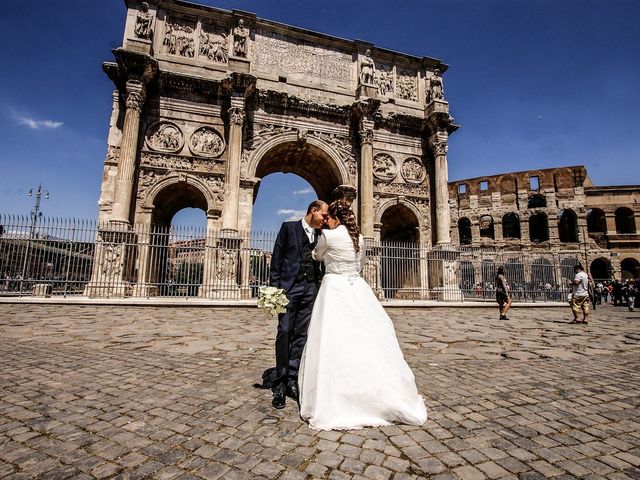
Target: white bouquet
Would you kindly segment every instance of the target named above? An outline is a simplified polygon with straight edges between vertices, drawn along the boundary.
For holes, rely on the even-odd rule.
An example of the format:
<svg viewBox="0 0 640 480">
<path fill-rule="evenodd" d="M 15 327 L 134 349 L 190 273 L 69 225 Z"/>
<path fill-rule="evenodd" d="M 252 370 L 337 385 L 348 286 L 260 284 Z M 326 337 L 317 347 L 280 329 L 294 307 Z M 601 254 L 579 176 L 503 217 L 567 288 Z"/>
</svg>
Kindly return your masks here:
<svg viewBox="0 0 640 480">
<path fill-rule="evenodd" d="M 271 286 L 262 286 L 259 288 L 258 303 L 258 308 L 260 309 L 269 316 L 274 316 L 278 314 L 286 312 L 286 306 L 289 302 L 283 289 Z"/>
</svg>

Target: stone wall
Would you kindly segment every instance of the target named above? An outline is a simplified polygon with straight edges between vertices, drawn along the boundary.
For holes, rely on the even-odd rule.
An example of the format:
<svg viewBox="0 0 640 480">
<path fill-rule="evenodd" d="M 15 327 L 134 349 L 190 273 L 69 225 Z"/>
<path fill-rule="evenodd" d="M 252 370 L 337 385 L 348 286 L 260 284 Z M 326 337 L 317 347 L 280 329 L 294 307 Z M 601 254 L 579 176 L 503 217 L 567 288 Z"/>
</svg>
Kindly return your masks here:
<svg viewBox="0 0 640 480">
<path fill-rule="evenodd" d="M 620 234 L 616 229 L 616 212 L 631 213 L 637 227 L 640 219 L 640 186 L 602 187 L 593 186 L 583 165 L 539 170 L 533 170 L 459 180 L 448 183 L 451 209 L 451 234 L 454 244 L 488 248 L 502 248 L 533 256 L 536 252 L 570 256 L 572 251 L 588 266 L 595 260 L 599 259 L 610 264 L 611 271 L 618 276 L 622 274 L 621 262 L 625 259 L 640 259 L 640 245 L 636 227 L 627 226 L 633 233 Z M 596 223 L 592 217 L 598 212 L 593 209 L 601 209 L 605 220 L 601 229 L 594 227 Z"/>
</svg>

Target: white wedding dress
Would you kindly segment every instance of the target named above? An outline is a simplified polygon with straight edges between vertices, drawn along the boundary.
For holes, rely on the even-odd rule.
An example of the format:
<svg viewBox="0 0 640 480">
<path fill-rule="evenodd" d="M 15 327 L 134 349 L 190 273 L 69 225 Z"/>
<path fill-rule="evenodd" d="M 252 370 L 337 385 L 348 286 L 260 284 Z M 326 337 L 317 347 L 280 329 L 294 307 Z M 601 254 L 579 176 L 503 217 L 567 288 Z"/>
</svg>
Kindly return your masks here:
<svg viewBox="0 0 640 480">
<path fill-rule="evenodd" d="M 332 230 L 324 230 L 314 252 L 314 259 L 324 261 L 326 271 L 313 310 L 299 372 L 300 410 L 301 416 L 312 428 L 320 430 L 359 429 L 368 426 L 382 426 L 397 423 L 421 425 L 427 420 L 426 406 L 417 390 L 413 373 L 405 361 L 397 340 L 393 324 L 369 286 L 359 274 L 364 265 L 364 242 L 360 235 L 360 251 L 356 253 L 346 227 L 341 225 Z"/>
</svg>

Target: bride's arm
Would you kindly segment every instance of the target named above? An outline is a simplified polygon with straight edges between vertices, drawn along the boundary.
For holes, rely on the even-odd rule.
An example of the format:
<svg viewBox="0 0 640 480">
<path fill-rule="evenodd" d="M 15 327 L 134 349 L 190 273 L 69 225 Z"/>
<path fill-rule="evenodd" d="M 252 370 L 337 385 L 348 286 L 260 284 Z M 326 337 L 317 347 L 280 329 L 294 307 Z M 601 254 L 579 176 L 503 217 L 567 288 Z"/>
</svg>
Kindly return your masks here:
<svg viewBox="0 0 640 480">
<path fill-rule="evenodd" d="M 319 262 L 323 260 L 324 255 L 327 249 L 327 240 L 324 231 L 323 231 L 317 243 L 315 248 L 312 253 L 312 256 L 314 260 Z"/>
<path fill-rule="evenodd" d="M 360 251 L 357 253 L 359 254 L 360 270 L 362 272 L 366 264 L 366 249 L 364 240 L 362 236 L 360 236 L 359 239 L 359 243 Z"/>
</svg>

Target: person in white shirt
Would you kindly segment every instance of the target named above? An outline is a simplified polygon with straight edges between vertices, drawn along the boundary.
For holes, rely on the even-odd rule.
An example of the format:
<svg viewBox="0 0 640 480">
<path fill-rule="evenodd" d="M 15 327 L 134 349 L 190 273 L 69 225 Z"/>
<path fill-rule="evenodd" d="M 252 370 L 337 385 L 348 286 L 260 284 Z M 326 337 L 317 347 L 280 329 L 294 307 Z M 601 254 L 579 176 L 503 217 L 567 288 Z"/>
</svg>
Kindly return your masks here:
<svg viewBox="0 0 640 480">
<path fill-rule="evenodd" d="M 570 323 L 575 324 L 579 323 L 586 324 L 588 323 L 589 304 L 589 276 L 585 273 L 581 264 L 577 264 L 574 268 L 575 276 L 572 282 L 569 283 L 573 290 L 570 305 L 574 318 Z M 578 318 L 581 311 L 583 315 L 581 322 Z"/>
</svg>

